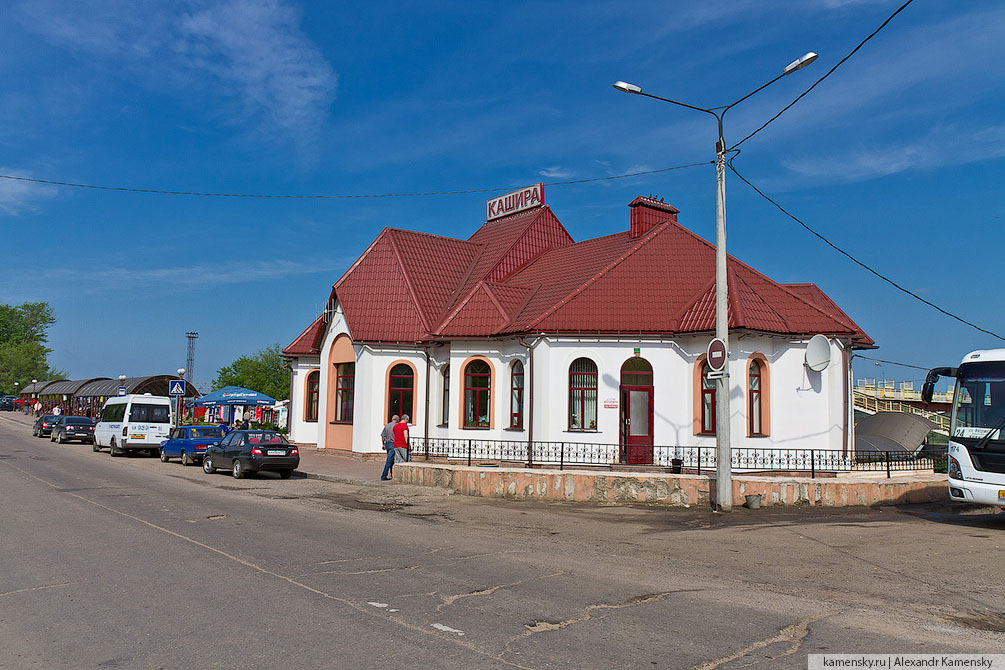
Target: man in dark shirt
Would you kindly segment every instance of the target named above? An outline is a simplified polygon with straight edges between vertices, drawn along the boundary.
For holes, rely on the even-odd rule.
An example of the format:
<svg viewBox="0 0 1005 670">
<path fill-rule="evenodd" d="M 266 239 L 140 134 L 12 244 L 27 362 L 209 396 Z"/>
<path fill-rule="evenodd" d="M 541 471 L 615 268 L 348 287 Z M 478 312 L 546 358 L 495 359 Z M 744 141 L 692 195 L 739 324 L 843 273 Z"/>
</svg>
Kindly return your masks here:
<svg viewBox="0 0 1005 670">
<path fill-rule="evenodd" d="M 399 415 L 394 415 L 389 423 L 385 425 L 381 432 L 380 437 L 383 447 L 387 453 L 384 469 L 380 479 L 385 482 L 390 479 L 395 458 L 394 441 L 395 443 L 394 428 L 399 419 Z"/>
</svg>

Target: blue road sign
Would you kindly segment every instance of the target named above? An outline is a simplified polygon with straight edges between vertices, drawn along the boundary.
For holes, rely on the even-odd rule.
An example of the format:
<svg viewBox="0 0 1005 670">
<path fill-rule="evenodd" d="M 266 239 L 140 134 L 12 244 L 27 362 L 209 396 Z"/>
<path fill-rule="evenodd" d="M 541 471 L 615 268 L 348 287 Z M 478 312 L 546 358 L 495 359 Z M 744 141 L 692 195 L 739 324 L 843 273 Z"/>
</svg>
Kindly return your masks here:
<svg viewBox="0 0 1005 670">
<path fill-rule="evenodd" d="M 169 382 L 169 395 L 174 396 L 184 396 L 186 393 L 186 382 L 183 380 L 173 380 Z"/>
<path fill-rule="evenodd" d="M 127 388 L 124 386 L 119 386 L 117 390 L 117 395 L 119 396 L 123 396 L 127 394 Z"/>
</svg>

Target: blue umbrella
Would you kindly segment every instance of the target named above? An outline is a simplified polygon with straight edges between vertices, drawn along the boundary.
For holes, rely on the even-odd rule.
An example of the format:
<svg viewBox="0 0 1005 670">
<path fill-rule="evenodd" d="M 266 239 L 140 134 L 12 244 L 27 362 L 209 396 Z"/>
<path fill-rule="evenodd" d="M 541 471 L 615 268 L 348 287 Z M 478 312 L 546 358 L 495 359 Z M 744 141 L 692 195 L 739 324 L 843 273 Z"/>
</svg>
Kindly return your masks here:
<svg viewBox="0 0 1005 670">
<path fill-rule="evenodd" d="M 276 400 L 266 395 L 256 391 L 236 386 L 227 386 L 203 396 L 190 403 L 192 407 L 213 407 L 230 405 L 249 406 L 270 406 L 275 404 Z"/>
</svg>

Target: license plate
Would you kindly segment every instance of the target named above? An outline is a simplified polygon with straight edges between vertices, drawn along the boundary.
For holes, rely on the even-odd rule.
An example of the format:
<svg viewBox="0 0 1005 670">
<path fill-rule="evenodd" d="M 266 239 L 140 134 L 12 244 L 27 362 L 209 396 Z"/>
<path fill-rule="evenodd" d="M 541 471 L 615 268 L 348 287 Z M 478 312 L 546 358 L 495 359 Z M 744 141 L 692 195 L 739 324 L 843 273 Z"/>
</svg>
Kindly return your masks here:
<svg viewBox="0 0 1005 670">
<path fill-rule="evenodd" d="M 1002 489 L 998 491 L 998 496 L 999 500 L 1005 500 L 1005 489 Z"/>
<path fill-rule="evenodd" d="M 271 456 L 282 456 L 286 455 L 286 454 L 285 450 L 269 450 L 268 449 L 267 454 Z"/>
<path fill-rule="evenodd" d="M 142 440 L 146 439 L 146 435 L 130 435 L 129 439 L 136 440 Z"/>
</svg>

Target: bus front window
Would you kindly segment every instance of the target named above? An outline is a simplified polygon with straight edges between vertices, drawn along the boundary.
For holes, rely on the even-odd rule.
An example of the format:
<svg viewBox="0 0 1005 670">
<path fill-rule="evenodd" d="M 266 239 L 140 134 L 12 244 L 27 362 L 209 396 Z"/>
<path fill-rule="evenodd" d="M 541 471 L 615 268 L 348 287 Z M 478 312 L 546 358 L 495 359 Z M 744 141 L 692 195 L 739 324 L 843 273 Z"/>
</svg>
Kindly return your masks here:
<svg viewBox="0 0 1005 670">
<path fill-rule="evenodd" d="M 1005 362 L 966 363 L 959 367 L 953 407 L 952 434 L 954 438 L 962 438 L 963 443 L 972 443 L 984 437 L 1005 419 Z M 991 437 L 995 440 L 1001 440 L 1001 430 Z"/>
</svg>

